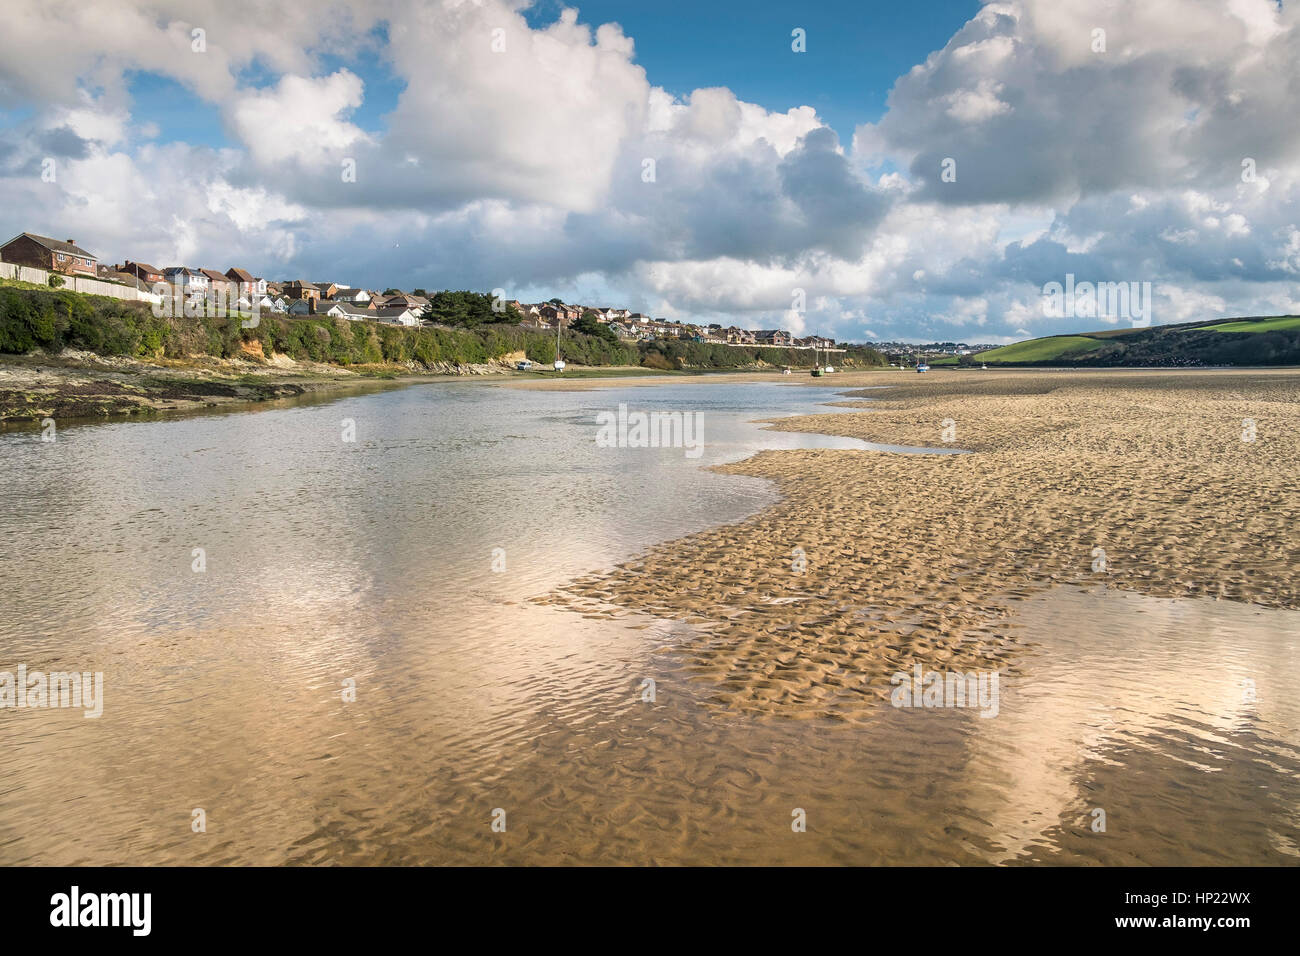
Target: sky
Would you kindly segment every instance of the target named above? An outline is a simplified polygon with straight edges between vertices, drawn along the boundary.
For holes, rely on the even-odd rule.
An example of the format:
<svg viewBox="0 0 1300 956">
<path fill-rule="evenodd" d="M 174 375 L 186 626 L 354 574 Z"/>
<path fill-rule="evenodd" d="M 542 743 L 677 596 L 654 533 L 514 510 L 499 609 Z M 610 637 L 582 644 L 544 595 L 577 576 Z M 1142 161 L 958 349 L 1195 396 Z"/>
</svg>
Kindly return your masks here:
<svg viewBox="0 0 1300 956">
<path fill-rule="evenodd" d="M 1300 81 L 1298 5 L 1265 0 L 936 0 L 930 3 L 615 2 L 567 5 L 556 0 L 256 0 L 50 0 L 7 10 L 0 50 L 0 242 L 22 231 L 73 239 L 106 261 L 246 269 L 269 278 L 306 278 L 374 287 L 499 289 L 512 298 L 626 307 L 667 318 L 834 335 L 838 340 L 997 343 L 1052 333 L 1243 315 L 1300 313 L 1300 130 L 1294 100 Z M 1142 309 L 1046 297 L 1043 291 L 1064 283 L 1125 283 Z"/>
</svg>

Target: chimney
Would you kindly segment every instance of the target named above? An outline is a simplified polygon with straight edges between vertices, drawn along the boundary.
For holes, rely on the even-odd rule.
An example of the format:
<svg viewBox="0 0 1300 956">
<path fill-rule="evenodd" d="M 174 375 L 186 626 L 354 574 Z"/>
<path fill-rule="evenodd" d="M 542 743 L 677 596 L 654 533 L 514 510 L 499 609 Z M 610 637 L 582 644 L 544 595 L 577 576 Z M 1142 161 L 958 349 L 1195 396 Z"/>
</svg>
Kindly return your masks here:
<svg viewBox="0 0 1300 956">
<path fill-rule="evenodd" d="M 71 245 L 75 245 L 75 239 L 70 238 L 65 240 L 66 242 L 67 243 Z"/>
</svg>

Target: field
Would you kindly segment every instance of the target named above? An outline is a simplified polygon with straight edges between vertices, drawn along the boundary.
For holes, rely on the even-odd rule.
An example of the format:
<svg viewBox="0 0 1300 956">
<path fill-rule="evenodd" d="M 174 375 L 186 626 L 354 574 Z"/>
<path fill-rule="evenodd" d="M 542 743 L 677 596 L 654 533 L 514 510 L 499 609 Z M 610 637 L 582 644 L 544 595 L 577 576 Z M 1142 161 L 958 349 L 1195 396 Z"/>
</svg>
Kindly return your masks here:
<svg viewBox="0 0 1300 956">
<path fill-rule="evenodd" d="M 1285 316 L 1255 321 L 1235 321 L 1217 325 L 1199 327 L 1199 331 L 1261 333 L 1272 331 L 1300 329 L 1300 316 Z"/>
<path fill-rule="evenodd" d="M 976 357 L 982 362 L 1040 362 L 1075 356 L 1100 348 L 1104 344 L 1090 337 L 1075 335 L 1064 335 L 1031 340 L 1013 344 L 982 353 Z"/>
</svg>

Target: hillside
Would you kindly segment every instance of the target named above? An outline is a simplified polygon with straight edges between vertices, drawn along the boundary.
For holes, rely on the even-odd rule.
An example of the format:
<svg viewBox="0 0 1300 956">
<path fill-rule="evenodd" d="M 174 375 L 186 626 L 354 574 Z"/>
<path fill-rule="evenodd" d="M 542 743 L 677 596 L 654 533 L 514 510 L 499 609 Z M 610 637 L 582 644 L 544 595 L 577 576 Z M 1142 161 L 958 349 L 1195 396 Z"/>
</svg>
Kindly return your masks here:
<svg viewBox="0 0 1300 956">
<path fill-rule="evenodd" d="M 1116 329 L 1044 337 L 1016 343 L 941 364 L 1023 366 L 1120 367 L 1124 366 L 1165 367 L 1286 365 L 1300 364 L 1300 316 L 1225 319 L 1130 329 Z"/>
</svg>

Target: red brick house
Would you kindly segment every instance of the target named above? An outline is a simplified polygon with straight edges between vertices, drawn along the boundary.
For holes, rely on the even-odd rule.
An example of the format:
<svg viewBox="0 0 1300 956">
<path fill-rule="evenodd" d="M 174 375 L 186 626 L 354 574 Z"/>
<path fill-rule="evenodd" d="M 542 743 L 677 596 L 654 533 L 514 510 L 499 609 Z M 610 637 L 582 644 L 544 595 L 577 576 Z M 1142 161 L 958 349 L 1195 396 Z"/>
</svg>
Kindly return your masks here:
<svg viewBox="0 0 1300 956">
<path fill-rule="evenodd" d="M 201 268 L 197 270 L 207 277 L 209 290 L 212 295 L 219 295 L 230 296 L 237 295 L 238 291 L 234 282 L 223 273 L 213 269 Z"/>
<path fill-rule="evenodd" d="M 316 285 L 305 280 L 292 280 L 284 285 L 284 294 L 291 299 L 320 299 L 320 291 Z"/>
<path fill-rule="evenodd" d="M 78 247 L 72 239 L 62 241 L 24 232 L 0 247 L 0 261 L 56 272 L 79 275 L 95 278 L 97 274 L 97 257 Z"/>
<path fill-rule="evenodd" d="M 149 264 L 134 262 L 127 260 L 116 271 L 132 275 L 151 286 L 156 283 L 163 282 L 164 278 L 162 271 Z"/>
<path fill-rule="evenodd" d="M 268 291 L 266 279 L 255 277 L 245 270 L 233 267 L 224 274 L 230 281 L 235 284 L 241 293 L 265 295 Z"/>
</svg>

